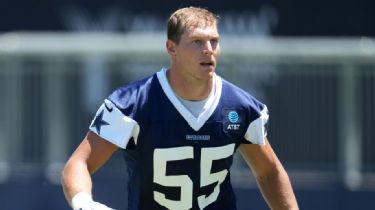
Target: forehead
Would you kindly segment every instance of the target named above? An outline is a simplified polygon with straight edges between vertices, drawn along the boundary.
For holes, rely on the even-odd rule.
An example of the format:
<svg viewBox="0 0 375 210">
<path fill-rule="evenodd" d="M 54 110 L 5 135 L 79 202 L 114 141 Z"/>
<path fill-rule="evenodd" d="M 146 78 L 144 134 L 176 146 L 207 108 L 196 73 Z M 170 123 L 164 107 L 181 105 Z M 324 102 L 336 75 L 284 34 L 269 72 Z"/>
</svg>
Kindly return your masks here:
<svg viewBox="0 0 375 210">
<path fill-rule="evenodd" d="M 204 37 L 215 38 L 219 37 L 219 32 L 218 34 L 217 26 L 214 24 L 210 25 L 202 26 L 191 26 L 183 33 L 182 37 L 187 38 Z"/>
</svg>

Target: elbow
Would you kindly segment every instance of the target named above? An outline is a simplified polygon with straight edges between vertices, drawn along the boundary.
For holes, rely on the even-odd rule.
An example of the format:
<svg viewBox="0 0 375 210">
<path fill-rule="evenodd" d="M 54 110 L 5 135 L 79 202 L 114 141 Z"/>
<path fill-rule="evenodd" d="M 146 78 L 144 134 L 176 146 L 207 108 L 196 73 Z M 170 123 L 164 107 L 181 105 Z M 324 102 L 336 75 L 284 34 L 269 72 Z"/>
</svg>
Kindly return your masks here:
<svg viewBox="0 0 375 210">
<path fill-rule="evenodd" d="M 256 176 L 257 182 L 265 199 L 267 203 L 271 209 L 290 210 L 292 209 L 295 210 L 299 209 L 289 178 L 285 170 L 281 168 L 281 169 L 272 170 L 268 173 L 263 174 Z"/>
</svg>

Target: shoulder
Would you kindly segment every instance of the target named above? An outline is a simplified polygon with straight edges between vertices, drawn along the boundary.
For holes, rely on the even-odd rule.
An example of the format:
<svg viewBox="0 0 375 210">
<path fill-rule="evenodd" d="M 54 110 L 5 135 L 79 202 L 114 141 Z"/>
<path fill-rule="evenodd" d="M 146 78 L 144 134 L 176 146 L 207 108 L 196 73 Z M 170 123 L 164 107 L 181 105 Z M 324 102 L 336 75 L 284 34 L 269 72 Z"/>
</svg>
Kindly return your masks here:
<svg viewBox="0 0 375 210">
<path fill-rule="evenodd" d="M 149 90 L 151 89 L 152 84 L 154 84 L 156 79 L 156 74 L 150 76 L 137 81 L 131 83 L 127 85 L 120 87 L 116 89 L 109 95 L 108 99 L 120 109 L 124 109 L 128 107 L 130 105 L 139 102 L 140 98 L 145 98 L 149 94 Z"/>
<path fill-rule="evenodd" d="M 222 79 L 222 92 L 223 98 L 227 101 L 231 103 L 238 103 L 238 105 L 242 106 L 247 107 L 258 112 L 262 111 L 266 106 L 266 105 L 250 94 L 241 88 L 230 82 L 224 79 Z"/>
</svg>

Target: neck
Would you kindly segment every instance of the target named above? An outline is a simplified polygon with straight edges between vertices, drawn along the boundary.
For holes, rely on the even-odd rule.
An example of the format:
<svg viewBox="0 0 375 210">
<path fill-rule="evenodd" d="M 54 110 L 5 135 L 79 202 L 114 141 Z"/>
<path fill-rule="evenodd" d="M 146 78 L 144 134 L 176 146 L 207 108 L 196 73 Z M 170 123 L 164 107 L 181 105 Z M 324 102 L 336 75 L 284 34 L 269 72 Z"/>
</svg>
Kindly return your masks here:
<svg viewBox="0 0 375 210">
<path fill-rule="evenodd" d="M 193 101 L 197 101 L 202 100 L 208 97 L 213 87 L 213 78 L 208 79 L 204 80 L 191 77 L 187 77 L 179 74 L 174 71 L 169 69 L 167 72 L 167 78 L 170 85 L 176 94 L 183 99 Z"/>
</svg>

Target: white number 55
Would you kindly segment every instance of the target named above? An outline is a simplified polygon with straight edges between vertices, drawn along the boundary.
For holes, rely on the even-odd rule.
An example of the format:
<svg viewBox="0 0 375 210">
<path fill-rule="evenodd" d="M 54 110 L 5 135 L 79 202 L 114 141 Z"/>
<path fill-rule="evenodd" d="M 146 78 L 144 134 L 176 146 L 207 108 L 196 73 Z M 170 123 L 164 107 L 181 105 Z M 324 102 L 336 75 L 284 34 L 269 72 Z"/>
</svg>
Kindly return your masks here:
<svg viewBox="0 0 375 210">
<path fill-rule="evenodd" d="M 155 149 L 154 154 L 154 179 L 153 181 L 163 186 L 172 187 L 180 187 L 181 191 L 180 200 L 173 200 L 167 199 L 163 193 L 154 190 L 154 199 L 161 205 L 172 210 L 183 210 L 192 208 L 193 198 L 193 183 L 188 175 L 173 175 L 167 176 L 166 174 L 168 161 L 174 161 L 194 158 L 194 154 L 193 147 L 189 146 L 183 147 L 167 148 L 159 149 Z M 198 197 L 198 204 L 201 210 L 208 205 L 216 200 L 220 191 L 220 185 L 225 179 L 228 173 L 227 169 L 215 173 L 211 173 L 212 165 L 213 161 L 229 157 L 229 156 L 233 155 L 235 146 L 234 144 L 217 147 L 203 148 L 201 150 L 200 171 L 201 187 L 207 186 L 213 183 L 217 183 L 213 191 L 210 195 L 202 195 Z"/>
</svg>

